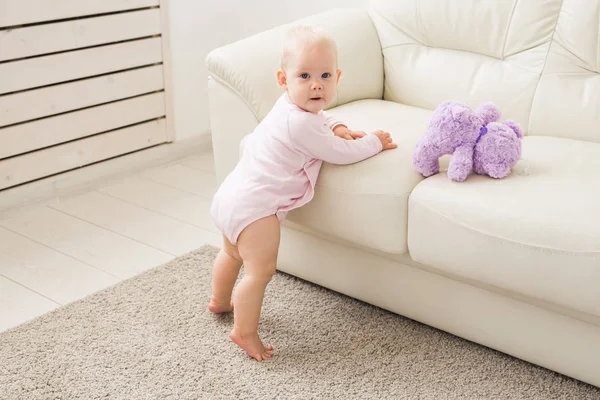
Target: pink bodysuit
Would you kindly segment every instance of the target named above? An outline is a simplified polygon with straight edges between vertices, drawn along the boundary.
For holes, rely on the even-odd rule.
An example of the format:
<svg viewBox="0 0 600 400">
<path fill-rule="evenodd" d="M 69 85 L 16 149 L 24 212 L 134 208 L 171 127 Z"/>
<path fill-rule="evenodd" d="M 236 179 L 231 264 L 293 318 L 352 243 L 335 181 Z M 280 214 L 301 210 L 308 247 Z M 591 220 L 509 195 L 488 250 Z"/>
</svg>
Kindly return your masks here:
<svg viewBox="0 0 600 400">
<path fill-rule="evenodd" d="M 281 222 L 290 210 L 300 207 L 310 201 L 314 195 L 314 187 L 323 161 L 335 164 L 349 164 L 361 161 L 377 154 L 382 150 L 382 144 L 377 136 L 370 134 L 358 140 L 348 140 L 335 136 L 332 129 L 342 123 L 323 111 L 318 114 L 307 112 L 288 101 L 286 92 L 278 100 L 272 109 L 248 138 L 241 158 L 235 169 L 226 177 L 214 197 L 211 207 L 211 215 L 217 227 L 232 244 L 236 244 L 241 231 L 253 222 L 270 215 L 276 215 Z"/>
</svg>

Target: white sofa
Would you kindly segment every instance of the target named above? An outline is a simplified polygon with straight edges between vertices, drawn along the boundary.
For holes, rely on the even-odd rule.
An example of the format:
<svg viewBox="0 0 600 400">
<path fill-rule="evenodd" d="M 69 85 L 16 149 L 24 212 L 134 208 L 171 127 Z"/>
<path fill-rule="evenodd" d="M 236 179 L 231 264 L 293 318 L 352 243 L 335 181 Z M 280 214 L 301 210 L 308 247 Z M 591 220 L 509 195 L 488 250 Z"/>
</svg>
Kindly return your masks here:
<svg viewBox="0 0 600 400">
<path fill-rule="evenodd" d="M 290 213 L 283 228 L 279 265 L 280 270 L 451 333 L 600 387 L 600 0 L 524 0 L 518 1 L 374 0 L 368 10 L 334 10 L 296 22 L 320 24 L 337 39 L 342 75 L 337 101 L 328 109 L 353 129 L 368 131 L 379 129 L 390 131 L 400 148 L 350 166 L 323 165 L 313 202 Z M 503 180 L 471 175 L 465 183 L 452 183 L 444 172 L 424 180 L 410 162 L 416 141 L 423 135 L 432 109 L 447 99 L 463 100 L 474 107 L 488 99 L 499 105 L 504 117 L 516 120 L 524 129 L 523 157 L 511 175 Z M 282 26 L 215 50 L 208 56 L 210 112 L 217 177 L 220 183 L 236 164 L 243 139 L 267 113 L 280 94 L 275 78 L 283 32 L 290 26 Z"/>
</svg>

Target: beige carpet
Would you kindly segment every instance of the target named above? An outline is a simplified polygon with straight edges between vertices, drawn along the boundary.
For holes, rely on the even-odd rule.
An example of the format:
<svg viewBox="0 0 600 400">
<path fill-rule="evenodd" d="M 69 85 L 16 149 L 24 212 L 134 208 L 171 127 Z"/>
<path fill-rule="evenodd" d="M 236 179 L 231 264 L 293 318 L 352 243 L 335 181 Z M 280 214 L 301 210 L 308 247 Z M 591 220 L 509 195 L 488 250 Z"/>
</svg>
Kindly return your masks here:
<svg viewBox="0 0 600 400">
<path fill-rule="evenodd" d="M 600 399 L 600 389 L 573 380 L 278 272 L 268 288 L 261 326 L 262 336 L 275 347 L 275 358 L 260 364 L 249 359 L 228 340 L 232 316 L 214 317 L 205 308 L 210 292 L 210 270 L 217 249 L 205 247 L 177 260 L 0 334 L 0 399 L 87 399 L 419 399 Z"/>
</svg>

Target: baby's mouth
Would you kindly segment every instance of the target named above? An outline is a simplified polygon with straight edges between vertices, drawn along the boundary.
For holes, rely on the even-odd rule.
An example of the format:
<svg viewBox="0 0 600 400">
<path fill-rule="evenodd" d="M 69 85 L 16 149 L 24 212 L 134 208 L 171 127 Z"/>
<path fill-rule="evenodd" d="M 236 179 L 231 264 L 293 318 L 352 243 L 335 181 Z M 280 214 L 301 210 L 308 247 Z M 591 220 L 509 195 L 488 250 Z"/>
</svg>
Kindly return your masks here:
<svg viewBox="0 0 600 400">
<path fill-rule="evenodd" d="M 322 97 L 313 97 L 315 98 L 312 98 L 309 100 L 316 101 L 322 100 Z"/>
</svg>

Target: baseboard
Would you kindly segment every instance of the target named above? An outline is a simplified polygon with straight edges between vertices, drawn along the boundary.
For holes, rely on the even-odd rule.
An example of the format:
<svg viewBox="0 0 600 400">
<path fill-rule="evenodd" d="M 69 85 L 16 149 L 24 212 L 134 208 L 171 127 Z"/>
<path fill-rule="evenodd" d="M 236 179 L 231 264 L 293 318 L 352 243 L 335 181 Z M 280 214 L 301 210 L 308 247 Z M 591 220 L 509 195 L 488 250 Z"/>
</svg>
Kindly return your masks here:
<svg viewBox="0 0 600 400">
<path fill-rule="evenodd" d="M 124 155 L 66 172 L 0 191 L 0 215 L 16 210 L 53 200 L 60 197 L 82 193 L 104 184 L 108 184 L 112 180 L 150 168 L 171 163 L 192 155 L 208 151 L 212 148 L 212 142 L 211 135 L 209 134 L 159 145 Z"/>
</svg>

